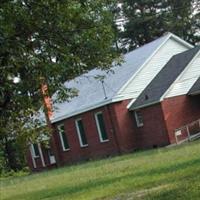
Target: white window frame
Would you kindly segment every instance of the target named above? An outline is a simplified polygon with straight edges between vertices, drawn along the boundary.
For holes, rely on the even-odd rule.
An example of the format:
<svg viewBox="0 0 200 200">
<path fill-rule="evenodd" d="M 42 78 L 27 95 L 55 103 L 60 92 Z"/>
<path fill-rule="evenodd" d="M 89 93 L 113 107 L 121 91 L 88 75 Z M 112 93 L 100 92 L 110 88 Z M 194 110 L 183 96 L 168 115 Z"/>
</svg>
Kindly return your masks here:
<svg viewBox="0 0 200 200">
<path fill-rule="evenodd" d="M 65 148 L 65 147 L 62 134 L 61 132 L 63 131 L 61 128 L 63 125 L 64 129 L 65 129 L 64 124 L 59 124 L 57 127 L 59 134 L 60 139 L 62 147 L 63 152 L 64 151 L 68 151 L 71 149 L 69 148 Z M 65 130 L 64 130 L 64 134 L 65 134 Z M 68 140 L 67 139 L 67 141 L 68 141 Z"/>
<path fill-rule="evenodd" d="M 83 118 L 79 118 L 75 120 L 76 130 L 79 140 L 80 146 L 82 147 L 86 147 L 89 145 L 87 144 L 83 144 L 80 131 L 78 124 L 78 121 L 81 121 L 82 119 Z"/>
<path fill-rule="evenodd" d="M 143 120 L 143 116 L 142 119 L 142 124 L 139 119 L 138 112 L 142 113 L 141 112 L 140 110 L 136 110 L 135 112 L 134 110 L 134 114 L 136 122 L 137 127 L 141 127 L 144 126 Z"/>
<path fill-rule="evenodd" d="M 51 153 L 51 149 L 48 149 L 48 155 L 50 164 L 55 164 L 56 162 L 55 156 Z"/>
<path fill-rule="evenodd" d="M 104 115 L 103 114 L 103 112 L 101 111 L 96 113 L 95 112 L 95 117 L 96 125 L 99 137 L 101 143 L 108 142 L 109 140 L 110 139 L 103 140 L 101 131 L 98 119 L 97 115 L 100 114 Z"/>
<path fill-rule="evenodd" d="M 33 157 L 34 158 L 39 158 L 40 156 L 40 155 L 36 155 L 35 151 L 34 144 L 31 144 L 31 149 Z M 37 145 L 39 153 L 40 154 L 39 147 L 39 146 L 36 142 L 35 144 Z"/>
</svg>

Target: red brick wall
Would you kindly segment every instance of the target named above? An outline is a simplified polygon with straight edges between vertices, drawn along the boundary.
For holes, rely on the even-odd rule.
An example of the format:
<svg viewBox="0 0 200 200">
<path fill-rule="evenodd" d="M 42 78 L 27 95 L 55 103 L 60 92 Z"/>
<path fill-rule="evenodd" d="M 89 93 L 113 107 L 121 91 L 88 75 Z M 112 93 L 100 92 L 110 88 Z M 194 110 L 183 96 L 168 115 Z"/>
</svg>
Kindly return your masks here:
<svg viewBox="0 0 200 200">
<path fill-rule="evenodd" d="M 162 107 L 164 114 L 166 125 L 170 140 L 170 143 L 175 143 L 174 130 L 200 118 L 200 95 L 198 96 L 191 96 L 181 95 L 183 96 L 179 96 L 166 99 L 162 102 Z"/>
<path fill-rule="evenodd" d="M 111 121 L 111 119 L 107 105 L 103 107 L 87 112 L 83 113 L 80 115 L 66 119 L 59 123 L 64 123 L 67 138 L 69 143 L 70 149 L 69 151 L 63 151 L 62 148 L 58 132 L 56 130 L 53 136 L 54 142 L 57 147 L 57 156 L 59 160 L 59 164 L 62 165 L 66 163 L 71 163 L 83 160 L 91 159 L 106 156 L 113 155 L 118 153 L 118 147 L 114 133 L 114 130 Z M 97 130 L 96 125 L 94 114 L 100 111 L 102 111 L 104 118 L 104 120 L 109 141 L 101 143 L 99 137 Z M 87 147 L 80 147 L 78 136 L 76 131 L 75 122 L 76 118 L 82 118 L 83 121 L 86 134 L 88 145 Z M 56 124 L 53 126 L 56 127 Z"/>
<path fill-rule="evenodd" d="M 53 124 L 54 131 L 51 144 L 58 166 L 62 166 L 62 165 L 89 159 L 95 159 L 101 157 L 123 153 L 132 151 L 139 148 L 150 148 L 154 145 L 162 146 L 168 144 L 168 139 L 165 134 L 165 129 L 162 116 L 162 112 L 160 106 L 155 106 L 146 108 L 141 111 L 144 117 L 144 127 L 140 128 L 136 127 L 135 119 L 133 113 L 128 111 L 126 107 L 131 100 L 126 100 L 124 101 L 115 103 L 87 112 L 83 113 L 80 115 L 69 118 L 60 122 L 60 123 L 64 123 L 67 137 L 69 142 L 70 150 L 68 151 L 63 151 L 60 140 L 59 135 L 56 129 L 57 124 Z M 99 136 L 97 131 L 96 124 L 94 114 L 100 111 L 104 112 L 103 113 L 106 129 L 108 135 L 109 141 L 104 143 L 100 143 Z M 88 147 L 80 147 L 75 125 L 75 120 L 78 118 L 82 118 L 87 138 L 88 143 Z M 37 161 L 37 165 L 40 169 L 42 167 L 40 157 Z M 43 150 L 45 159 L 45 163 L 48 163 L 44 149 Z M 29 159 L 29 163 L 32 163 L 31 159 Z M 32 169 L 32 164 L 30 164 L 30 165 Z"/>
<path fill-rule="evenodd" d="M 119 153 L 129 152 L 135 149 L 147 148 L 151 148 L 155 146 L 164 146 L 168 144 L 170 138 L 170 142 L 174 142 L 173 132 L 175 128 L 178 128 L 183 125 L 195 120 L 200 117 L 200 97 L 192 97 L 180 96 L 164 100 L 161 104 L 158 104 L 141 109 L 144 123 L 144 127 L 137 127 L 135 120 L 134 113 L 128 111 L 126 107 L 129 102 L 129 100 L 122 101 L 98 108 L 64 120 L 60 123 L 64 123 L 66 132 L 70 147 L 70 151 L 63 151 L 61 145 L 60 139 L 57 131 L 54 132 L 52 139 L 52 145 L 56 158 L 58 166 L 83 160 L 94 159 L 101 157 L 118 154 Z M 109 141 L 104 143 L 100 142 L 95 120 L 94 114 L 99 111 L 103 112 L 104 119 Z M 75 125 L 75 119 L 82 118 L 88 142 L 88 147 L 80 147 Z M 41 166 L 41 160 L 38 159 L 37 164 Z M 55 128 L 57 123 L 52 126 Z M 32 162 L 30 158 L 28 162 Z M 167 133 L 167 132 L 169 132 L 169 137 Z"/>
<path fill-rule="evenodd" d="M 134 119 L 134 127 L 136 134 L 137 148 L 141 149 L 146 148 L 150 148 L 168 145 L 169 143 L 169 139 L 168 137 L 164 119 L 162 109 L 160 104 L 156 104 L 145 108 L 142 108 L 140 111 L 142 115 L 143 119 L 143 124 L 145 124 L 141 127 L 137 127 L 136 125 L 136 121 Z"/>
<path fill-rule="evenodd" d="M 127 106 L 130 101 L 131 100 L 123 100 L 125 101 L 118 102 L 111 105 L 112 109 L 112 117 L 115 125 L 118 142 L 119 144 L 121 154 L 122 153 L 133 151 L 135 148 L 136 150 L 136 137 L 135 139 L 136 131 L 138 131 L 134 129 L 134 118 L 131 112 L 128 111 Z"/>
</svg>

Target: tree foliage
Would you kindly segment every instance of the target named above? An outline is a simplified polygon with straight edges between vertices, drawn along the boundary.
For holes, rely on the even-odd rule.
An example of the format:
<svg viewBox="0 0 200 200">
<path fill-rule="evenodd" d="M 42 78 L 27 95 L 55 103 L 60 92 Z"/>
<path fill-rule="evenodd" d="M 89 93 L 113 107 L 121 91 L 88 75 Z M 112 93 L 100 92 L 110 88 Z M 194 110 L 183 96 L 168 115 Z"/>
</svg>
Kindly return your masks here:
<svg viewBox="0 0 200 200">
<path fill-rule="evenodd" d="M 129 50 L 145 44 L 159 37 L 164 33 L 168 31 L 178 35 L 185 40 L 193 44 L 199 41 L 199 35 L 197 35 L 199 31 L 199 14 L 198 9 L 199 1 L 193 0 L 183 0 L 179 1 L 175 0 L 167 0 L 163 1 L 159 0 L 124 0 L 122 6 L 123 16 L 125 20 L 124 29 L 120 34 L 123 48 L 128 46 Z"/>
<path fill-rule="evenodd" d="M 41 93 L 41 85 L 44 83 L 48 85 L 49 96 L 58 91 L 58 100 L 63 100 L 77 93 L 73 88 L 64 88 L 63 83 L 93 68 L 97 67 L 103 69 L 107 69 L 112 65 L 113 61 L 118 58 L 118 54 L 113 44 L 115 38 L 115 34 L 113 30 L 113 15 L 111 11 L 114 5 L 114 0 L 84 0 L 59 0 L 2 0 L 0 6 L 0 69 L 1 73 L 0 80 L 0 130 L 1 141 L 8 140 L 15 136 L 23 140 L 31 135 L 27 125 L 33 121 L 32 115 L 40 108 L 43 103 L 43 97 Z M 37 126 L 36 120 L 32 125 Z"/>
</svg>

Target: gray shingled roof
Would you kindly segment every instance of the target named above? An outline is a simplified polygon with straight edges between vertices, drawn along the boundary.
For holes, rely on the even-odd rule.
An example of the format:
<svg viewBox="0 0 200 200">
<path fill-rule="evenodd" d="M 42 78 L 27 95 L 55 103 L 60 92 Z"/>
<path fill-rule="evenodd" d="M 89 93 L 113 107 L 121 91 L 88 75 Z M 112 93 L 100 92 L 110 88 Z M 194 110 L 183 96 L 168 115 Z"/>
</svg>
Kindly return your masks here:
<svg viewBox="0 0 200 200">
<path fill-rule="evenodd" d="M 130 107 L 129 110 L 133 110 L 150 105 L 154 104 L 159 102 L 161 97 L 175 80 L 178 76 L 185 68 L 198 51 L 199 51 L 200 47 L 196 47 L 194 48 L 186 51 L 182 53 L 176 55 L 172 57 L 164 67 L 143 91 L 133 103 Z M 198 86 L 200 86 L 199 84 L 198 82 Z"/>
<path fill-rule="evenodd" d="M 117 66 L 112 68 L 113 73 L 107 73 L 104 71 L 97 69 L 92 70 L 87 73 L 80 76 L 70 81 L 65 83 L 66 87 L 73 88 L 77 88 L 79 91 L 79 95 L 71 100 L 70 102 L 65 102 L 54 105 L 57 109 L 54 111 L 54 115 L 51 122 L 55 122 L 68 117 L 75 115 L 79 112 L 80 113 L 87 109 L 91 109 L 98 105 L 111 101 L 112 99 L 126 82 L 133 76 L 136 72 L 145 62 L 163 43 L 169 36 L 169 34 L 167 34 L 129 53 L 124 56 L 124 61 L 121 66 Z M 102 83 L 98 80 L 93 77 L 100 75 L 105 76 L 104 83 L 105 90 L 107 99 L 105 99 L 104 90 L 103 92 Z"/>
<path fill-rule="evenodd" d="M 200 94 L 200 76 L 189 91 L 188 94 L 189 95 L 193 95 Z"/>
</svg>

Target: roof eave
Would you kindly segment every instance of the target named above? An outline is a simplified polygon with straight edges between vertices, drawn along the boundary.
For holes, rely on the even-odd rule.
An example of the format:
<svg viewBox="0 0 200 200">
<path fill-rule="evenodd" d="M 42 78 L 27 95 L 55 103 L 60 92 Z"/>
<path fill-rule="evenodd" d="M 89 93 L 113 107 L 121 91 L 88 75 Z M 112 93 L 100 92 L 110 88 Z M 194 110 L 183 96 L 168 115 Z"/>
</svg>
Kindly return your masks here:
<svg viewBox="0 0 200 200">
<path fill-rule="evenodd" d="M 199 91 L 195 91 L 195 92 L 188 93 L 189 96 L 195 96 L 200 94 L 200 89 Z"/>
<path fill-rule="evenodd" d="M 54 118 L 51 119 L 51 123 L 55 123 L 71 117 L 82 114 L 82 113 L 87 112 L 91 110 L 96 109 L 98 108 L 106 105 L 112 103 L 112 99 L 105 99 L 105 100 L 92 106 L 83 108 L 83 109 L 78 110 L 74 112 L 69 113 L 58 117 Z"/>
<path fill-rule="evenodd" d="M 114 97 L 109 99 L 106 99 L 103 101 L 94 105 L 94 106 L 87 107 L 79 110 L 75 112 L 72 112 L 68 114 L 60 116 L 61 117 L 57 117 L 54 119 L 53 117 L 51 120 L 52 123 L 55 123 L 71 117 L 73 117 L 77 115 L 79 115 L 85 112 L 87 112 L 91 110 L 97 109 L 101 107 L 109 104 L 118 102 L 129 99 L 133 99 L 132 98 L 131 96 L 121 96 L 117 98 Z"/>
<path fill-rule="evenodd" d="M 133 107 L 129 107 L 128 110 L 131 111 L 132 111 L 144 108 L 154 105 L 160 103 L 160 101 L 155 101 L 150 103 L 149 103 L 141 105 L 142 106 L 138 106 L 131 108 Z M 128 107 L 128 106 L 127 105 L 127 107 Z"/>
</svg>

